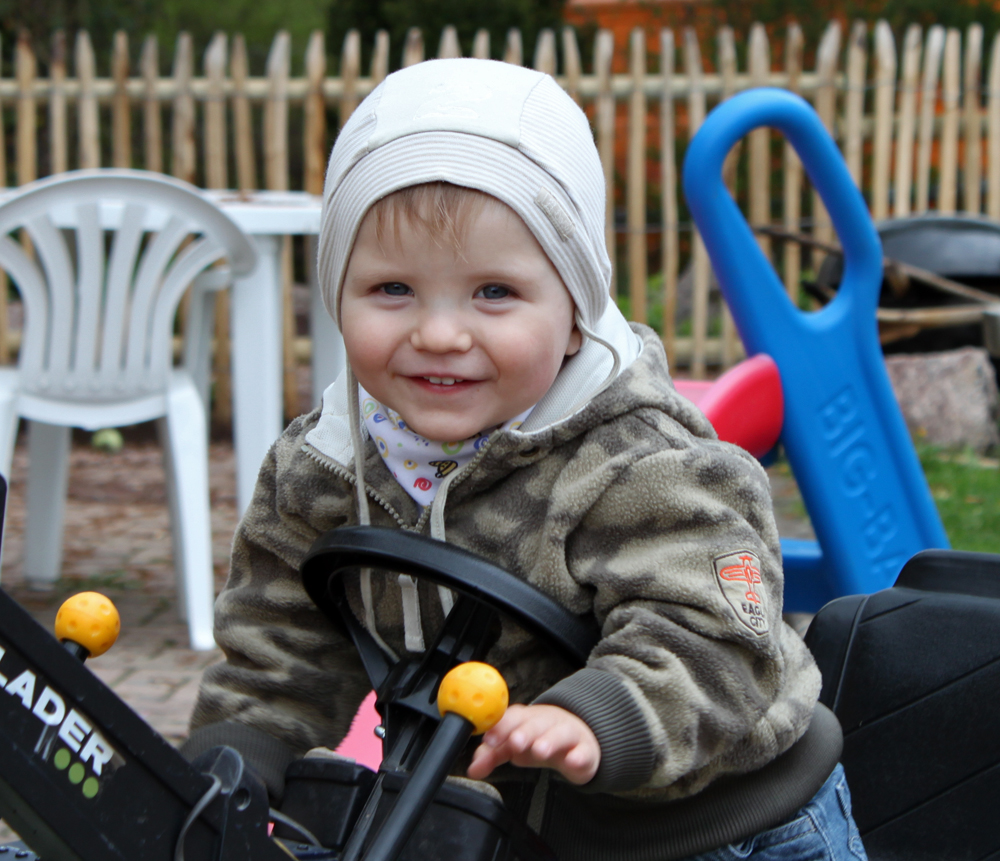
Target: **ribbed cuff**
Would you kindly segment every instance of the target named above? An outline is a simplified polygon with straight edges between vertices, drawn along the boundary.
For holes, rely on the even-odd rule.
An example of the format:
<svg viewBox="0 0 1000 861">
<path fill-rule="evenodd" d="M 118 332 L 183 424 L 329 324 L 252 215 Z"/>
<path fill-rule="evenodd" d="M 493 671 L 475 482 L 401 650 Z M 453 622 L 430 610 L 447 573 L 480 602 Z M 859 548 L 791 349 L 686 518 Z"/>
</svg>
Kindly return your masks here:
<svg viewBox="0 0 1000 861">
<path fill-rule="evenodd" d="M 283 794 L 286 769 L 295 757 L 289 747 L 280 740 L 261 730 L 233 721 L 224 721 L 206 725 L 194 731 L 179 750 L 190 762 L 211 748 L 224 745 L 235 749 L 266 785 L 269 796 L 278 802 Z"/>
<path fill-rule="evenodd" d="M 621 792 L 639 787 L 648 780 L 653 772 L 655 753 L 652 737 L 641 710 L 629 688 L 618 676 L 599 669 L 585 668 L 559 682 L 536 699 L 534 703 L 556 705 L 580 717 L 594 732 L 601 750 L 601 761 L 595 777 L 582 788 L 589 792 Z"/>
</svg>

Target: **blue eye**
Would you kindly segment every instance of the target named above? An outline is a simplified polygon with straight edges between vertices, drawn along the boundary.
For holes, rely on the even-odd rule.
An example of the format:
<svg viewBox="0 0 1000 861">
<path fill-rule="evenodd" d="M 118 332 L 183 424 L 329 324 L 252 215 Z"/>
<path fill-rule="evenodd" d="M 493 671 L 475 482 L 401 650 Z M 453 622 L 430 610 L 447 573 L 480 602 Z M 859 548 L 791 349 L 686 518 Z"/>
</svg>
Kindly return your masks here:
<svg viewBox="0 0 1000 861">
<path fill-rule="evenodd" d="M 391 282 L 380 285 L 380 291 L 389 296 L 402 296 L 409 295 L 411 292 L 410 288 L 406 285 L 398 282 Z"/>
<path fill-rule="evenodd" d="M 511 290 L 507 287 L 497 284 L 490 284 L 481 288 L 480 295 L 487 300 L 496 300 L 505 298 L 511 295 Z"/>
</svg>

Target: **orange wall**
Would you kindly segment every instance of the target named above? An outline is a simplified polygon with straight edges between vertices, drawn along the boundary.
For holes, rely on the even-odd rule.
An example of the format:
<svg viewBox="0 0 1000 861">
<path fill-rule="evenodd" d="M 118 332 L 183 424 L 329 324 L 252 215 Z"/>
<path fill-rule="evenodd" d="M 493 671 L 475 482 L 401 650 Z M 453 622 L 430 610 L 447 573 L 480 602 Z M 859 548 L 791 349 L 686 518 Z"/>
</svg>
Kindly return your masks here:
<svg viewBox="0 0 1000 861">
<path fill-rule="evenodd" d="M 584 34 L 591 34 L 597 29 L 609 29 L 614 34 L 615 52 L 613 72 L 626 72 L 628 68 L 628 45 L 631 32 L 636 27 L 643 28 L 647 36 L 647 52 L 658 57 L 659 30 L 667 26 L 675 30 L 675 44 L 679 45 L 680 30 L 688 26 L 695 26 L 703 35 L 723 23 L 723 12 L 709 0 L 569 0 L 564 10 L 564 22 L 576 27 Z M 585 66 L 589 67 L 591 45 L 581 44 Z"/>
</svg>

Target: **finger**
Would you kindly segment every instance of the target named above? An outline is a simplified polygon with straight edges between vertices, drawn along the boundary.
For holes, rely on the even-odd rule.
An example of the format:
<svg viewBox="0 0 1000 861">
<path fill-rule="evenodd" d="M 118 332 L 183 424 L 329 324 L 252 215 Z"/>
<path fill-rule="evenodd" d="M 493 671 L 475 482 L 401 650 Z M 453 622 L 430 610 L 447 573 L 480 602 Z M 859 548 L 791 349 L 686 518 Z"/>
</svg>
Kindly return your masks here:
<svg viewBox="0 0 1000 861">
<path fill-rule="evenodd" d="M 526 707 L 517 703 L 508 707 L 500 721 L 483 736 L 482 743 L 495 748 L 498 747 L 506 741 L 512 731 L 516 729 L 525 719 Z"/>
<path fill-rule="evenodd" d="M 467 774 L 471 779 L 480 780 L 485 778 L 497 767 L 507 761 L 502 755 L 498 755 L 496 749 L 481 744 L 473 754 L 473 758 L 467 770 Z"/>
<path fill-rule="evenodd" d="M 530 753 L 539 763 L 548 764 L 555 760 L 564 758 L 567 753 L 579 744 L 581 735 L 578 728 L 572 724 L 556 723 L 545 728 L 534 740 L 530 748 Z"/>
</svg>

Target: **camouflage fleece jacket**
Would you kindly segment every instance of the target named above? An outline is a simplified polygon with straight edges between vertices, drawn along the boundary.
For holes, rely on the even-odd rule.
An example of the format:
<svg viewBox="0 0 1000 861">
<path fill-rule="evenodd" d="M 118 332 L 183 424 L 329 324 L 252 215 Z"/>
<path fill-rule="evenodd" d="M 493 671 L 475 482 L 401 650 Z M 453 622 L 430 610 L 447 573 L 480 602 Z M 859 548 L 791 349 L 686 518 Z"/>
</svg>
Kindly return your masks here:
<svg viewBox="0 0 1000 861">
<path fill-rule="evenodd" d="M 593 728 L 602 748 L 602 761 L 592 789 L 667 800 L 696 793 L 719 775 L 755 771 L 791 746 L 808 727 L 820 687 L 820 675 L 800 638 L 781 621 L 783 576 L 767 476 L 752 455 L 719 440 L 701 412 L 674 390 L 658 336 L 640 327 L 643 351 L 612 385 L 573 416 L 535 432 L 498 431 L 451 484 L 442 517 L 448 541 L 485 557 L 553 597 L 576 614 L 594 614 L 603 634 L 584 669 L 574 672 L 535 638 L 507 625 L 487 659 L 502 671 L 514 702 L 548 701 L 577 713 Z M 221 720 L 254 727 L 282 740 L 297 756 L 316 746 L 336 747 L 369 687 L 355 650 L 311 604 L 296 569 L 315 539 L 329 529 L 357 523 L 353 471 L 304 442 L 321 417 L 318 410 L 292 422 L 262 465 L 253 501 L 235 534 L 231 574 L 216 606 L 216 638 L 227 659 L 206 671 L 192 721 L 193 738 Z M 364 467 L 372 524 L 428 533 L 432 506 L 422 511 L 397 483 L 368 439 Z M 374 572 L 372 582 L 377 632 L 397 652 L 405 649 L 399 578 Z M 443 616 L 436 586 L 419 584 L 423 634 L 429 643 Z M 357 583 L 348 593 L 356 613 L 364 618 Z"/>
</svg>

